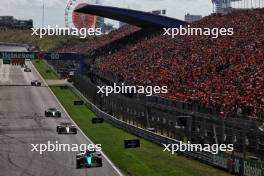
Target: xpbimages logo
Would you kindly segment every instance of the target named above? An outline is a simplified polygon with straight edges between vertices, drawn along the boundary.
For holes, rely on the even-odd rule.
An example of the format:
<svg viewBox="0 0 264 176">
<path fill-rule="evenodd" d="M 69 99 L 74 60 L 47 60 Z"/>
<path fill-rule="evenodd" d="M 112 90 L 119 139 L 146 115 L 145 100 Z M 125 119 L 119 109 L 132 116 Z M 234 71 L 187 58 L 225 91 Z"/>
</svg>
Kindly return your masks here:
<svg viewBox="0 0 264 176">
<path fill-rule="evenodd" d="M 98 151 L 102 151 L 101 144 L 62 144 L 57 141 L 54 142 L 56 143 L 51 143 L 53 142 L 49 141 L 45 144 L 31 144 L 31 152 L 37 152 L 41 155 L 46 152 L 77 152 L 89 150 Z"/>
<path fill-rule="evenodd" d="M 168 93 L 168 87 L 166 86 L 131 86 L 127 86 L 123 83 L 119 84 L 114 83 L 114 85 L 112 86 L 97 86 L 98 90 L 97 94 L 98 93 L 101 93 L 107 95 L 105 96 L 109 96 L 111 93 L 118 94 L 146 94 L 146 96 L 151 96 L 154 94 L 164 94 Z"/>
<path fill-rule="evenodd" d="M 179 144 L 163 144 L 164 148 L 164 150 L 162 151 L 166 152 L 166 151 L 171 153 L 172 155 L 176 153 L 177 152 L 209 152 L 213 154 L 217 154 L 220 152 L 232 152 L 234 149 L 234 145 L 232 144 L 227 144 L 229 145 L 223 144 L 211 144 L 213 145 L 207 144 L 193 144 L 189 141 L 186 143 L 185 143 L 181 141 L 180 140 Z"/>
<path fill-rule="evenodd" d="M 217 38 L 220 36 L 230 36 L 234 35 L 234 29 L 232 28 L 194 28 L 189 25 L 185 26 L 180 25 L 179 28 L 163 28 L 164 32 L 163 35 L 165 36 L 169 36 L 173 39 L 177 36 L 210 36 L 213 38 Z"/>
<path fill-rule="evenodd" d="M 79 28 L 81 29 L 75 28 L 59 28 L 56 24 L 56 27 L 54 28 L 48 25 L 48 27 L 40 28 L 31 28 L 32 32 L 32 34 L 30 35 L 35 36 L 33 35 L 40 37 L 38 38 L 43 38 L 43 36 L 55 36 L 53 35 L 60 36 L 76 36 L 81 38 L 85 38 L 88 36 L 98 36 L 102 35 L 102 31 L 101 28 Z"/>
</svg>

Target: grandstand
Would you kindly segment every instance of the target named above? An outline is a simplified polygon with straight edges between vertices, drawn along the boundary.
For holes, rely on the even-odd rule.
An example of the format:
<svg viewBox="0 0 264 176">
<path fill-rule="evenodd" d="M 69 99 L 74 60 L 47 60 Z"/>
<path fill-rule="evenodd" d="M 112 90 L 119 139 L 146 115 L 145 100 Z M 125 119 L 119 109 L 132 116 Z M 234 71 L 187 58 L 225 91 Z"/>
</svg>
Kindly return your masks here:
<svg viewBox="0 0 264 176">
<path fill-rule="evenodd" d="M 264 38 L 263 32 L 264 26 L 264 9 L 250 9 L 245 10 L 238 10 L 226 15 L 214 14 L 190 25 L 194 27 L 209 28 L 234 27 L 234 36 L 222 36 L 216 39 L 209 36 L 178 36 L 175 40 L 162 35 L 162 31 L 156 28 L 151 30 L 143 25 L 135 26 L 127 25 L 102 37 L 71 47 L 65 47 L 60 51 L 69 52 L 79 52 L 86 55 L 86 78 L 76 77 L 74 84 L 82 90 L 93 102 L 105 111 L 114 115 L 118 118 L 143 128 L 153 127 L 157 133 L 180 140 L 187 140 L 197 143 L 207 143 L 211 144 L 218 143 L 235 143 L 235 155 L 245 158 L 249 155 L 264 159 L 264 137 L 262 125 L 264 114 Z M 96 94 L 96 88 L 92 85 L 110 85 L 123 82 L 127 85 L 147 85 L 160 86 L 167 85 L 170 93 L 148 98 L 140 95 L 113 95 L 106 97 Z"/>
<path fill-rule="evenodd" d="M 223 13 L 223 14 L 232 12 L 233 11 L 241 9 L 250 9 L 254 7 L 257 8 L 263 8 L 264 6 L 264 1 L 262 0 L 212 0 L 212 1 L 214 8 L 214 12 L 217 13 Z"/>
<path fill-rule="evenodd" d="M 33 20 L 18 20 L 16 19 L 12 16 L 0 16 L 0 30 L 15 29 L 24 29 L 22 30 L 31 29 L 33 26 Z"/>
<path fill-rule="evenodd" d="M 258 32 L 261 33 L 262 25 L 255 26 L 255 21 L 261 21 L 263 10 L 246 11 L 248 10 L 233 13 L 225 16 L 217 15 L 213 15 L 206 18 L 199 22 L 192 24 L 196 27 L 212 27 L 235 26 L 235 34 L 232 40 L 228 40 L 228 37 L 221 37 L 217 39 L 213 39 L 202 36 L 180 37 L 176 40 L 157 35 L 148 39 L 144 33 L 137 38 L 137 42 L 132 42 L 135 38 L 135 34 L 140 28 L 127 26 L 119 30 L 91 42 L 84 43 L 75 47 L 65 48 L 62 51 L 80 52 L 89 55 L 102 47 L 114 42 L 129 34 L 133 33 L 132 39 L 126 44 L 122 41 L 122 48 L 116 53 L 111 44 L 111 50 L 107 50 L 108 55 L 99 57 L 95 66 L 103 71 L 113 73 L 117 75 L 126 82 L 137 84 L 169 85 L 170 91 L 166 98 L 180 101 L 198 103 L 208 107 L 213 107 L 219 111 L 222 115 L 232 112 L 236 112 L 250 116 L 253 118 L 264 118 L 263 96 L 264 92 L 262 80 L 263 67 L 259 63 L 263 61 L 257 59 L 263 57 L 263 51 L 260 44 L 252 52 L 244 51 L 249 47 L 262 42 L 262 38 L 259 38 Z M 243 27 L 245 18 L 248 20 L 249 27 L 246 31 Z M 255 77 L 248 83 L 243 82 L 247 76 L 249 79 L 255 73 Z M 211 90 L 211 84 L 217 84 L 218 90 Z M 254 37 L 250 43 L 246 37 L 250 35 Z M 245 42 L 248 45 L 240 45 Z M 233 63 L 235 67 L 229 66 Z M 251 64 L 255 62 L 255 66 Z"/>
</svg>

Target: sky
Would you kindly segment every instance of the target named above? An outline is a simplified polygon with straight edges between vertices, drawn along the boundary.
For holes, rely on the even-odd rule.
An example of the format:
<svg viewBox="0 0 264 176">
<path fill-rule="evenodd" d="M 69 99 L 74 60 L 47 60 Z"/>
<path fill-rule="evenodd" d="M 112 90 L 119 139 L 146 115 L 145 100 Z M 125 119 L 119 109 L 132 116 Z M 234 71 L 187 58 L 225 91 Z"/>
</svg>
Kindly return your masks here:
<svg viewBox="0 0 264 176">
<path fill-rule="evenodd" d="M 47 26 L 48 25 L 53 26 L 57 25 L 60 27 L 65 27 L 65 8 L 69 0 L 0 0 L 1 3 L 0 8 L 0 16 L 8 15 L 13 16 L 18 19 L 28 20 L 29 19 L 33 19 L 34 25 L 36 27 L 42 27 L 42 17 L 43 1 L 45 5 L 44 25 Z M 184 15 L 187 13 L 194 14 L 199 14 L 204 16 L 208 15 L 212 12 L 213 8 L 211 0 L 99 0 L 101 5 L 113 6 L 118 7 L 127 8 L 144 11 L 148 11 L 163 9 L 167 9 L 167 16 L 180 19 L 184 19 Z M 82 2 L 82 1 L 91 2 L 95 0 L 76 0 Z M 116 25 L 118 23 L 112 22 L 111 20 L 105 20 Z"/>
</svg>

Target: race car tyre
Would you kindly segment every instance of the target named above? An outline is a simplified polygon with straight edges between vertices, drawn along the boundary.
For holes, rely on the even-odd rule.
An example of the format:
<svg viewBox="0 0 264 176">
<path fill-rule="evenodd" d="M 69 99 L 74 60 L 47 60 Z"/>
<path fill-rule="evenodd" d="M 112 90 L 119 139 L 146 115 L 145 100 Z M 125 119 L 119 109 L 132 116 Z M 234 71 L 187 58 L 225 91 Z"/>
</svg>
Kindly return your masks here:
<svg viewBox="0 0 264 176">
<path fill-rule="evenodd" d="M 76 163 L 76 168 L 79 169 L 81 168 L 81 165 L 80 160 L 77 160 Z"/>
<path fill-rule="evenodd" d="M 102 167 L 102 158 L 97 158 L 97 164 L 98 162 L 97 167 Z"/>
<path fill-rule="evenodd" d="M 102 163 L 98 164 L 97 168 L 98 167 L 102 167 Z"/>
</svg>

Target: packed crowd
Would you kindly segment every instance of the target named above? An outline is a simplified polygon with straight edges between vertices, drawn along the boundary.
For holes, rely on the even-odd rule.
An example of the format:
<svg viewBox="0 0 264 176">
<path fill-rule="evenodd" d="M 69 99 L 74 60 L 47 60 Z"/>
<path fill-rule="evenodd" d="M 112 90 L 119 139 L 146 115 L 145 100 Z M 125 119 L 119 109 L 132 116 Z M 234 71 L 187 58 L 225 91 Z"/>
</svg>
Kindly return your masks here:
<svg viewBox="0 0 264 176">
<path fill-rule="evenodd" d="M 174 100 L 201 104 L 205 107 L 212 107 L 218 110 L 223 115 L 234 112 L 240 114 L 247 115 L 253 118 L 264 118 L 264 9 L 257 9 L 253 10 L 245 10 L 237 11 L 227 15 L 218 15 L 216 14 L 206 17 L 202 20 L 193 24 L 192 27 L 227 28 L 234 28 L 234 36 L 221 36 L 216 39 L 209 36 L 177 36 L 174 40 L 166 36 L 160 35 L 146 39 L 139 40 L 136 44 L 130 44 L 126 45 L 118 51 L 98 59 L 96 66 L 101 70 L 116 74 L 122 79 L 128 82 L 141 85 L 168 86 L 170 92 L 165 95 L 160 95 Z"/>
<path fill-rule="evenodd" d="M 94 38 L 92 39 L 74 46 L 68 46 L 61 49 L 60 52 L 77 52 L 82 54 L 86 54 L 93 51 L 94 50 L 104 46 L 120 39 L 132 33 L 136 32 L 140 30 L 140 28 L 134 26 L 126 25 L 124 26 L 118 30 L 115 30 L 108 34 L 109 35 L 104 35 L 98 38 Z"/>
</svg>

